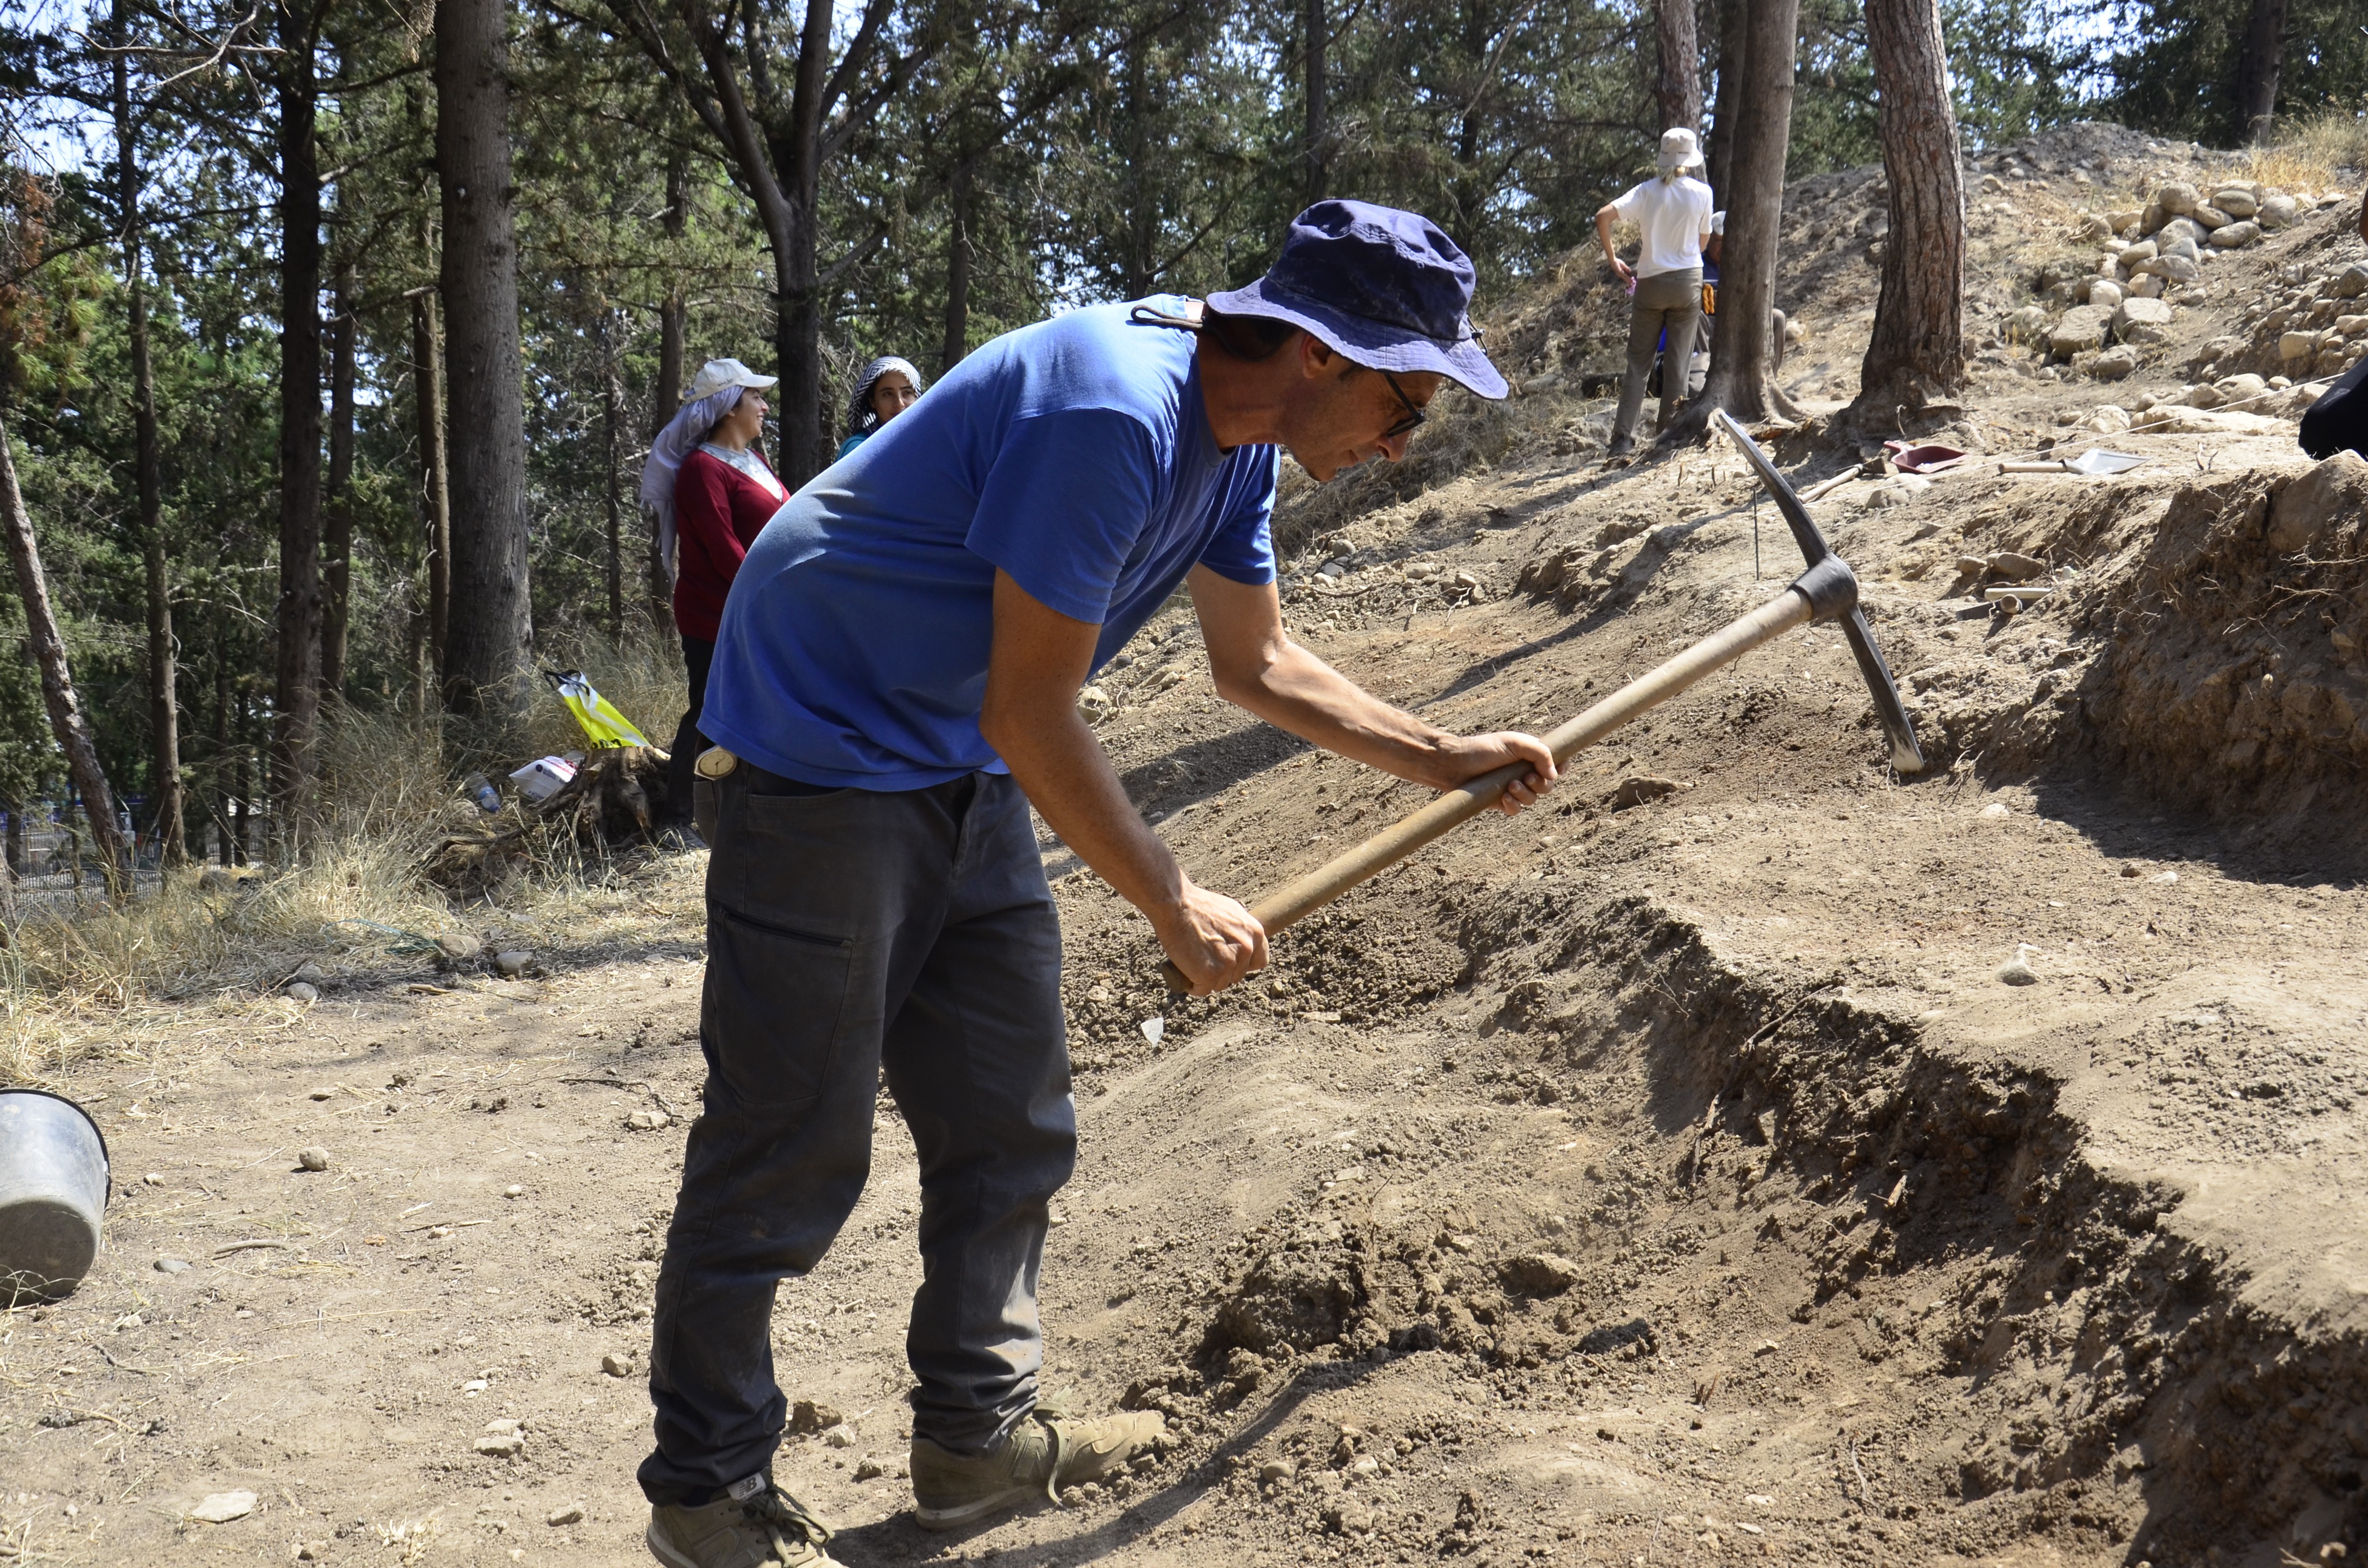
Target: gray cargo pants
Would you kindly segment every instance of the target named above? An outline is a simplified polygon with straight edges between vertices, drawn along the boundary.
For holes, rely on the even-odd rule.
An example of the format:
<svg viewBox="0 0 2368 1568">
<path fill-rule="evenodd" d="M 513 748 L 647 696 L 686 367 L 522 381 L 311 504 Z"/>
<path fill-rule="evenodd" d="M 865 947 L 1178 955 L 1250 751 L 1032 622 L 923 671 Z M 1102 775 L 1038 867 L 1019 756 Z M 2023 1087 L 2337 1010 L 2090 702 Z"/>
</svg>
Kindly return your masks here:
<svg viewBox="0 0 2368 1568">
<path fill-rule="evenodd" d="M 700 780 L 701 831 L 710 842 L 708 959 L 700 1033 L 709 1074 L 657 1282 L 651 1372 L 656 1445 L 638 1476 L 653 1503 L 694 1502 L 766 1467 L 781 1438 L 787 1406 L 774 1376 L 768 1333 L 778 1282 L 814 1269 L 854 1206 L 867 1177 L 881 1069 L 917 1144 L 922 1190 L 919 1244 L 925 1265 L 907 1334 L 916 1433 L 959 1453 L 985 1449 L 1033 1408 L 1042 1349 L 1035 1299 L 1050 1199 L 1072 1174 L 1076 1139 L 1061 999 L 1059 929 L 1024 797 L 1008 777 L 983 774 L 910 792 L 820 791 L 743 763 L 721 781 Z"/>
<path fill-rule="evenodd" d="M 1662 422 L 1681 397 L 1671 390 L 1684 388 L 1700 313 L 1702 273 L 1699 267 L 1639 278 L 1634 301 L 1623 380 L 1612 432 L 1614 441 L 1634 436 L 1653 361 L 1666 326 L 1669 355 L 1663 372 Z"/>
</svg>

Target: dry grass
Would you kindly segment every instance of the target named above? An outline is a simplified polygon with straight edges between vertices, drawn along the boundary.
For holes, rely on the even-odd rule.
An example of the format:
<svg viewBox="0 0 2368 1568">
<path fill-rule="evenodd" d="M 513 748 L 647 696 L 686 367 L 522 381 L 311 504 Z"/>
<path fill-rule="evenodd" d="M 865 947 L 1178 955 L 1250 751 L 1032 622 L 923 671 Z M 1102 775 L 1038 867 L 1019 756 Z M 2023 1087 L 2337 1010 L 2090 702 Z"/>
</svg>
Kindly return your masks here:
<svg viewBox="0 0 2368 1568">
<path fill-rule="evenodd" d="M 2356 184 L 2368 168 L 2368 111 L 2348 110 L 2331 106 L 2315 113 L 2279 123 L 2273 142 L 2252 153 L 2250 176 L 2257 180 L 2290 190 L 2322 190 L 2331 186 Z"/>
<path fill-rule="evenodd" d="M 305 962 L 347 984 L 425 974 L 434 937 L 465 932 L 488 944 L 530 946 L 545 958 L 695 933 L 703 857 L 672 856 L 633 869 L 556 847 L 502 887 L 500 902 L 454 900 L 421 879 L 427 855 L 453 826 L 486 820 L 459 795 L 447 758 L 460 751 L 450 736 L 398 715 L 344 710 L 324 716 L 321 812 L 297 856 L 237 876 L 185 870 L 115 906 L 96 899 L 40 903 L 29 893 L 12 901 L 0 960 L 0 1082 L 56 1083 L 77 1063 L 98 1054 L 144 1060 L 211 1036 L 210 1020 L 237 1020 L 228 1038 L 294 1024 L 302 1010 L 279 989 Z M 661 656 L 574 649 L 600 689 L 638 722 L 663 691 L 680 687 L 678 659 L 669 683 Z M 584 738 L 547 687 L 535 710 L 532 738 L 547 751 L 581 748 Z"/>
</svg>

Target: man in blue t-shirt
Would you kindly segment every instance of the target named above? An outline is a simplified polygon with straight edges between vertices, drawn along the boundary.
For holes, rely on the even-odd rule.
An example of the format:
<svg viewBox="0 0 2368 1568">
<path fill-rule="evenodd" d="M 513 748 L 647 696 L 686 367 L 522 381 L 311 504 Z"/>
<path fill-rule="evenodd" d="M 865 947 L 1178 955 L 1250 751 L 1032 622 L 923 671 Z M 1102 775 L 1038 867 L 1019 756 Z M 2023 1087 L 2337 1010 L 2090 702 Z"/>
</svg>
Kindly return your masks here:
<svg viewBox="0 0 2368 1568">
<path fill-rule="evenodd" d="M 788 500 L 748 551 L 723 611 L 703 719 L 700 822 L 712 847 L 701 1041 L 710 1070 L 657 1286 L 652 1369 L 657 1448 L 641 1468 L 655 1554 L 677 1567 L 822 1562 L 828 1532 L 769 1475 L 786 1415 L 767 1346 L 777 1282 L 814 1268 L 861 1192 L 882 1069 L 919 1150 L 925 1272 L 908 1328 L 916 1520 L 944 1529 L 1107 1474 L 1163 1440 L 1156 1414 L 1083 1419 L 1039 1406 L 1036 1285 L 1051 1199 L 1071 1174 L 1076 1144 L 1059 982 L 1059 933 L 1028 809 L 1149 920 L 1168 957 L 1203 995 L 1265 964 L 1266 934 L 1238 902 L 1194 883 L 1134 809 L 1076 704 L 1081 687 L 1181 584 L 1191 593 L 1219 692 L 1285 731 L 1403 778 L 1445 789 L 1515 760 L 1532 765 L 1506 808 L 1531 803 L 1555 777 L 1548 749 L 1525 733 L 1454 737 L 1376 699 L 1289 639 L 1281 618 L 1269 528 L 1281 447 L 1319 481 L 1374 456 L 1396 460 L 1445 380 L 1493 399 L 1506 392 L 1468 321 L 1473 268 L 1446 235 L 1414 213 L 1330 200 L 1301 214 L 1267 277 L 1200 305 L 1176 296 L 1083 310 L 1005 335 L 959 364 L 928 397 Z"/>
</svg>

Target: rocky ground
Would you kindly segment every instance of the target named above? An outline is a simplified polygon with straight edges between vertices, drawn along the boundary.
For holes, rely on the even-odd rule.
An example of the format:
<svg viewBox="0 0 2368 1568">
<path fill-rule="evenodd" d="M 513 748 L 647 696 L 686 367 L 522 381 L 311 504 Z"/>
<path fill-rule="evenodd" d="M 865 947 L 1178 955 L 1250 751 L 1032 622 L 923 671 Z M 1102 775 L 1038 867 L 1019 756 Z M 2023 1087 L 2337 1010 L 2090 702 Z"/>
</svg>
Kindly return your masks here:
<svg viewBox="0 0 2368 1568">
<path fill-rule="evenodd" d="M 2095 307 L 2053 268 L 2169 184 L 2214 200 L 2251 171 L 2214 155 L 2087 126 L 1985 160 L 1969 323 L 1981 344 L 1975 382 L 1945 435 L 1987 458 L 1925 481 L 1873 472 L 1833 488 L 1815 508 L 1859 571 L 1933 767 L 1902 778 L 1885 767 L 1862 685 L 1829 630 L 1793 634 L 1575 761 L 1551 804 L 1474 824 L 1284 935 L 1264 977 L 1212 1000 L 1178 1003 L 1140 921 L 1049 840 L 1070 949 L 1070 1018 L 1084 1150 L 1044 1268 L 1053 1377 L 1075 1401 L 1167 1412 L 1178 1451 L 1141 1475 L 952 1540 L 915 1529 L 901 1470 L 901 1318 L 916 1279 L 912 1146 L 884 1099 L 872 1184 L 836 1252 L 783 1294 L 774 1335 L 783 1386 L 807 1403 L 782 1477 L 842 1531 L 848 1562 L 2324 1562 L 2357 1550 L 2368 1411 L 2367 463 L 2309 465 L 2263 355 L 2294 383 L 2341 360 L 2354 207 L 2255 181 L 2255 210 L 2294 198 L 2294 220 L 2247 246 L 2198 249 L 2169 321 L 2057 346 L 2051 327 Z M 163 1057 L 94 1062 L 63 1085 L 93 1105 L 114 1150 L 118 1196 L 92 1279 L 0 1324 L 0 1558 L 363 1562 L 639 1561 L 643 1507 L 630 1480 L 648 1438 L 640 1378 L 658 1244 L 695 1105 L 699 855 L 643 866 L 624 886 L 643 916 L 631 934 L 468 918 L 491 949 L 532 947 L 517 976 L 448 972 L 356 952 L 324 959 L 317 999 L 194 1003 Z M 1736 454 L 1713 446 L 1607 471 L 1588 392 L 1618 325 L 1588 263 L 1543 281 L 1502 312 L 1529 396 L 1435 420 L 1400 470 L 1293 494 L 1287 611 L 1311 644 L 1390 698 L 1455 728 L 1552 725 L 1781 589 L 1798 568 Z M 1319 862 L 1418 803 L 1419 794 L 1265 730 L 1211 692 L 1180 610 L 1167 612 L 1099 685 L 1102 731 L 1132 791 L 1200 879 L 1248 896 Z M 1872 174 L 1825 176 L 1795 188 L 1784 305 L 1804 327 L 1785 375 L 1811 412 L 1847 393 L 1872 308 Z M 2113 479 L 1997 472 L 1998 460 L 2100 444 L 2146 461 Z M 1811 430 L 1773 439 L 1804 486 L 1861 464 Z M 2260 413 L 2194 395 L 2225 377 L 2262 376 Z"/>
</svg>

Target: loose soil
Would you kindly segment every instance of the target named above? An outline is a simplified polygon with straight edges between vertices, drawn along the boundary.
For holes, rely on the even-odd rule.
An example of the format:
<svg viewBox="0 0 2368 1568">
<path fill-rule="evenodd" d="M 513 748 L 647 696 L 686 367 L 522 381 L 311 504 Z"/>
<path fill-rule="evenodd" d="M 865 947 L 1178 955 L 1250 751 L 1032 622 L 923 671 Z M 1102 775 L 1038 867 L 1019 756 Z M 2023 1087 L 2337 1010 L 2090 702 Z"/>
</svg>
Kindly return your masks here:
<svg viewBox="0 0 2368 1568">
<path fill-rule="evenodd" d="M 1278 938 L 1271 971 L 1215 1000 L 1167 998 L 1143 923 L 1048 838 L 1064 916 L 1082 1154 L 1043 1270 L 1051 1381 L 1076 1405 L 1162 1409 L 1182 1443 L 1146 1472 L 951 1540 L 920 1533 L 905 1513 L 901 1315 L 917 1279 L 912 1144 L 883 1097 L 871 1187 L 823 1268 L 782 1290 L 773 1345 L 783 1387 L 810 1403 L 779 1471 L 837 1525 L 847 1562 L 1691 1562 L 2272 1565 L 2334 1561 L 2367 1524 L 2368 1223 L 2361 1217 L 2368 997 L 2359 858 L 2368 696 L 2361 473 L 2303 460 L 2283 417 L 2111 436 L 2147 464 L 2112 481 L 1961 469 L 1929 485 L 1846 483 L 1816 510 L 1852 564 L 1934 766 L 1894 776 L 1847 650 L 1826 627 L 1781 640 L 1578 757 L 1544 809 L 1469 826 Z M 700 1066 L 699 853 L 624 872 L 640 919 L 489 933 L 538 954 L 515 980 L 330 955 L 319 1003 L 216 998 L 165 1051 L 83 1062 L 63 1082 L 105 1125 L 118 1184 L 100 1266 L 74 1297 L 0 1321 L 0 1555 L 29 1562 L 638 1562 L 648 1305 Z M 1451 728 L 1547 727 L 1783 587 L 1793 547 L 1736 454 L 1712 446 L 1609 471 L 1592 457 L 1604 411 L 1576 374 L 1508 407 L 1440 418 L 1432 459 L 1292 500 L 1287 611 L 1310 643 L 1373 688 Z M 1106 675 L 1103 733 L 1133 796 L 1202 881 L 1247 896 L 1319 862 L 1419 802 L 1420 792 L 1304 747 L 1218 702 L 1180 607 Z M 1977 219 L 1975 326 L 2030 301 L 2032 237 L 2199 157 L 2088 126 L 1993 159 L 2021 210 Z M 1801 399 L 1846 392 L 1873 294 L 1865 173 L 1813 184 L 1786 303 L 1809 328 L 1787 366 Z M 1955 437 L 2027 456 L 2136 388 L 2077 381 L 2004 343 L 1987 347 Z M 2137 381 L 2173 393 L 2299 254 L 2356 259 L 2335 206 L 2212 267 L 2214 296 Z M 1601 288 L 1546 279 L 1506 312 L 1521 377 L 1579 364 L 1615 323 Z M 2013 617 L 1981 603 L 1961 557 L 2031 555 L 2055 591 Z M 1861 460 L 1809 434 L 1775 444 L 1804 485 Z M 233 1491 L 254 1505 L 221 1525 L 190 1510 Z"/>
</svg>

